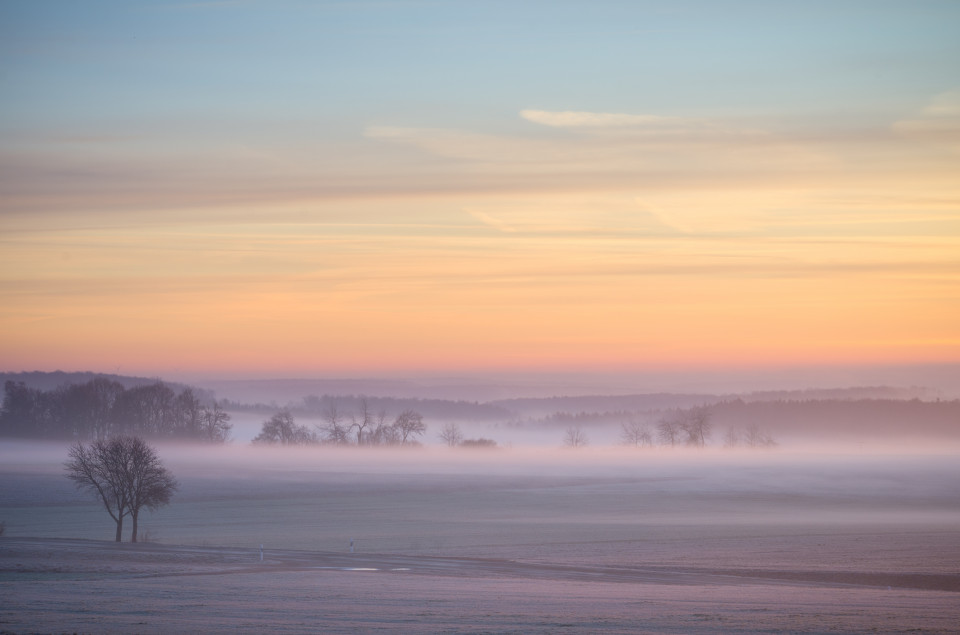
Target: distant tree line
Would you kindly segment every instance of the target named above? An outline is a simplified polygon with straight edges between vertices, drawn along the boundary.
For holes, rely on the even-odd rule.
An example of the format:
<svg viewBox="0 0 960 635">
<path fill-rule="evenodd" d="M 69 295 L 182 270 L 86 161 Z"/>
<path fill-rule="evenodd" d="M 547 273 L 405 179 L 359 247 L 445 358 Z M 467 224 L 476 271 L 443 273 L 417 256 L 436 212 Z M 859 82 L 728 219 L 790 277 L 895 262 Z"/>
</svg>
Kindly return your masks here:
<svg viewBox="0 0 960 635">
<path fill-rule="evenodd" d="M 262 424 L 261 432 L 253 440 L 253 444 L 270 445 L 312 445 L 319 444 L 343 446 L 408 446 L 421 444 L 417 438 L 425 434 L 426 426 L 420 413 L 408 408 L 392 419 L 384 409 L 374 411 L 366 399 L 361 399 L 355 410 L 343 410 L 336 401 L 331 400 L 320 414 L 325 423 L 311 428 L 297 423 L 292 412 L 287 409 L 280 410 Z"/>
<path fill-rule="evenodd" d="M 620 421 L 625 417 L 630 415 L 632 411 L 620 410 L 606 410 L 604 411 L 592 412 L 584 411 L 576 412 L 558 411 L 545 416 L 540 419 L 534 421 L 552 425 L 567 424 L 571 424 L 571 427 L 587 424 L 596 424 Z"/>
<path fill-rule="evenodd" d="M 658 443 L 664 446 L 675 447 L 679 445 L 704 448 L 710 440 L 713 428 L 713 407 L 697 406 L 686 409 L 680 409 L 669 411 L 661 416 L 653 429 L 635 418 L 622 423 L 620 440 L 623 445 L 639 447 L 651 447 Z M 728 448 L 742 446 L 753 448 L 769 448 L 778 445 L 772 436 L 755 423 L 742 428 L 734 427 L 728 428 L 724 436 L 723 445 Z"/>
<path fill-rule="evenodd" d="M 216 402 L 204 403 L 191 388 L 184 388 L 178 393 L 163 381 L 126 388 L 121 383 L 99 376 L 85 383 L 64 385 L 47 391 L 29 387 L 23 382 L 5 381 L 3 405 L 0 409 L 0 436 L 38 439 L 101 440 L 120 435 L 134 435 L 152 439 L 180 439 L 220 443 L 228 440 L 231 428 L 230 417 Z"/>
<path fill-rule="evenodd" d="M 359 410 L 365 401 L 368 408 L 373 411 L 402 412 L 408 410 L 419 412 L 423 417 L 432 420 L 441 419 L 486 422 L 500 421 L 510 418 L 514 414 L 504 408 L 487 403 L 453 400 L 353 395 L 325 395 L 309 395 L 300 400 L 281 405 L 276 402 L 266 403 L 246 403 L 235 400 L 220 400 L 221 405 L 235 412 L 245 412 L 264 415 L 286 410 L 296 417 L 322 418 L 331 406 L 346 411 Z"/>
<path fill-rule="evenodd" d="M 160 380 L 156 377 L 143 377 L 87 371 L 70 372 L 56 371 L 51 372 L 35 371 L 7 373 L 0 372 L 0 386 L 8 381 L 22 382 L 33 388 L 49 391 L 68 384 L 82 384 L 96 378 L 102 378 L 122 384 L 126 388 L 154 383 Z M 169 381 L 163 381 L 177 391 L 190 387 L 202 400 L 213 401 L 213 391 L 195 386 Z"/>
<path fill-rule="evenodd" d="M 328 395 L 319 396 L 311 395 L 304 398 L 302 404 L 291 409 L 294 413 L 298 413 L 311 417 L 324 417 L 331 407 L 341 410 L 356 411 L 366 408 L 375 413 L 383 411 L 392 412 L 414 411 L 431 420 L 454 419 L 464 421 L 499 421 L 510 417 L 512 413 L 506 409 L 492 404 L 458 400 L 386 397 L 355 395 L 336 396 Z"/>
<path fill-rule="evenodd" d="M 720 431 L 715 441 L 725 447 L 768 448 L 778 445 L 772 433 L 801 432 L 807 434 L 844 434 L 865 439 L 906 434 L 956 437 L 960 415 L 960 400 L 922 401 L 918 399 L 794 400 L 746 401 L 739 398 L 691 408 L 669 410 L 656 413 L 636 413 L 622 424 L 621 440 L 625 445 L 648 446 L 659 444 L 669 446 L 703 446 L 709 441 L 714 430 Z"/>
<path fill-rule="evenodd" d="M 716 404 L 729 400 L 732 396 L 706 393 L 641 393 L 624 395 L 592 395 L 557 397 L 528 397 L 488 401 L 487 405 L 498 406 L 514 413 L 519 417 L 531 420 L 554 413 L 586 413 L 607 415 L 619 412 L 655 412 L 679 409 L 687 409 L 707 404 Z M 918 387 L 908 388 L 895 388 L 882 386 L 833 389 L 812 389 L 788 391 L 763 391 L 740 395 L 741 399 L 751 403 L 764 402 L 796 402 L 800 401 L 847 402 L 863 400 L 906 401 L 910 399 L 921 399 L 930 401 L 937 396 L 934 391 Z"/>
<path fill-rule="evenodd" d="M 718 426 L 739 428 L 744 439 L 753 425 L 776 432 L 801 431 L 807 434 L 845 434 L 863 438 L 873 438 L 904 435 L 957 438 L 960 417 L 960 400 L 939 400 L 925 401 L 918 399 L 795 400 L 755 401 L 732 399 L 711 405 L 711 411 Z"/>
</svg>

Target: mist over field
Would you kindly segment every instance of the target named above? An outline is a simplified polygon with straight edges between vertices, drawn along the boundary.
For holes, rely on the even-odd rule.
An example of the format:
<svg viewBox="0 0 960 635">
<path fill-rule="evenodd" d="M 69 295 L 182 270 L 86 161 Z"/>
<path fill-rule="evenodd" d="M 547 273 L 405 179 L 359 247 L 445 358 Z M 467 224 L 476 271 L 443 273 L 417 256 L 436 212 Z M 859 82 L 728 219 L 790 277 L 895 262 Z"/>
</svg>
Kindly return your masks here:
<svg viewBox="0 0 960 635">
<path fill-rule="evenodd" d="M 614 558 L 623 556 L 609 540 L 643 541 L 666 526 L 728 528 L 763 528 L 764 532 L 847 531 L 872 525 L 879 530 L 894 527 L 960 527 L 960 493 L 956 488 L 960 472 L 955 449 L 927 448 L 857 451 L 849 449 L 784 451 L 604 448 L 514 448 L 491 450 L 448 448 L 376 449 L 352 448 L 269 448 L 237 445 L 213 447 L 160 444 L 160 454 L 181 483 L 175 501 L 142 521 L 151 539 L 170 544 L 248 546 L 265 542 L 277 547 L 339 551 L 353 538 L 368 551 L 451 555 L 521 555 L 522 549 L 551 550 L 551 534 L 573 531 L 581 542 Z M 0 446 L 3 476 L 0 500 L 9 535 L 107 539 L 110 534 L 109 520 L 89 499 L 76 493 L 61 473 L 66 445 L 7 441 Z M 946 571 L 957 562 L 948 558 L 941 564 Z M 878 565 L 890 554 L 874 554 Z"/>
<path fill-rule="evenodd" d="M 655 632 L 763 631 L 788 627 L 799 632 L 922 627 L 927 632 L 950 632 L 960 591 L 960 463 L 959 404 L 923 387 L 872 387 L 761 391 L 738 394 L 627 392 L 522 397 L 522 386 L 505 398 L 472 401 L 379 392 L 387 384 L 341 383 L 356 394 L 315 394 L 329 381 L 245 382 L 249 401 L 221 399 L 211 386 L 195 388 L 202 402 L 222 405 L 229 417 L 229 441 L 217 443 L 154 438 L 151 443 L 180 486 L 169 505 L 140 514 L 140 543 L 111 543 L 112 522 L 98 503 L 63 477 L 70 440 L 0 439 L 0 582 L 14 602 L 0 617 L 15 632 L 40 623 L 51 629 L 168 630 L 171 624 L 213 632 L 267 630 L 350 632 L 369 629 L 471 632 L 476 628 L 549 632 L 559 628 L 618 633 L 635 632 L 643 625 Z M 355 427 L 371 412 L 387 422 L 415 408 L 422 412 L 425 429 L 407 445 L 358 444 Z M 280 412 L 315 435 L 310 442 L 292 445 L 251 443 Z M 699 412 L 708 424 L 704 444 L 691 445 L 692 436 L 670 444 L 657 432 L 667 422 L 691 423 Z M 165 392 L 155 380 L 139 380 L 126 389 L 158 395 L 192 394 L 185 384 Z M 345 445 L 328 440 L 331 411 L 351 430 Z M 202 603 L 187 619 L 173 608 L 179 596 Z M 89 609 L 91 594 L 107 594 L 119 609 Z M 461 442 L 448 445 L 440 432 L 455 424 Z M 464 439 L 489 439 L 489 446 L 470 448 Z M 69 394 L 40 388 L 16 395 Z M 224 583 L 211 586 L 200 581 L 210 575 Z M 751 427 L 763 442 L 748 444 Z"/>
<path fill-rule="evenodd" d="M 401 615 L 428 630 L 470 631 L 476 627 L 547 632 L 566 624 L 585 631 L 631 632 L 643 625 L 655 631 L 715 632 L 718 624 L 694 620 L 696 614 L 751 632 L 787 627 L 801 632 L 919 627 L 928 632 L 948 632 L 958 616 L 956 599 L 960 589 L 960 465 L 955 448 L 807 448 L 799 450 L 514 447 L 489 450 L 431 447 L 391 449 L 158 444 L 158 451 L 181 484 L 171 505 L 141 518 L 142 541 L 133 552 L 109 542 L 112 526 L 100 507 L 74 490 L 61 473 L 65 444 L 7 441 L 0 443 L 0 514 L 7 526 L 0 544 L 0 584 L 13 602 L 0 615 L 16 631 L 35 623 L 58 628 L 79 624 L 95 630 L 165 630 L 179 618 L 167 598 L 190 597 L 207 607 L 195 609 L 184 627 L 213 631 L 271 629 L 348 631 L 375 628 L 404 631 Z M 91 593 L 108 593 L 116 608 L 75 612 Z M 49 596 L 47 585 L 55 578 L 68 595 Z M 548 608 L 561 597 L 567 609 Z"/>
</svg>

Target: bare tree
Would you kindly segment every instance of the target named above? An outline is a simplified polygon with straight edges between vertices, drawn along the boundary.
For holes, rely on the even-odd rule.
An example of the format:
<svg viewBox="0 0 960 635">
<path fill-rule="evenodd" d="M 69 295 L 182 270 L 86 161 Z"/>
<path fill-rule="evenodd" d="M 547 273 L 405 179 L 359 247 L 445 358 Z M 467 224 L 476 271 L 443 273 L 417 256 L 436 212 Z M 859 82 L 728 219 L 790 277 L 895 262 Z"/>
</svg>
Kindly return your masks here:
<svg viewBox="0 0 960 635">
<path fill-rule="evenodd" d="M 746 446 L 753 448 L 767 448 L 776 446 L 777 442 L 769 434 L 765 432 L 756 424 L 751 424 L 746 431 Z"/>
<path fill-rule="evenodd" d="M 567 428 L 564 439 L 564 445 L 568 447 L 582 447 L 588 445 L 588 439 L 586 435 L 579 426 Z"/>
<path fill-rule="evenodd" d="M 386 410 L 381 410 L 376 414 L 375 424 L 372 431 L 368 436 L 368 443 L 374 445 L 391 444 L 395 436 L 390 428 Z"/>
<path fill-rule="evenodd" d="M 128 459 L 125 477 L 132 523 L 131 542 L 138 542 L 138 522 L 140 510 L 145 507 L 151 511 L 168 504 L 178 485 L 172 476 L 164 467 L 155 451 L 141 439 L 137 437 L 122 437 Z"/>
<path fill-rule="evenodd" d="M 88 446 L 78 443 L 70 448 L 68 453 L 69 459 L 65 464 L 66 475 L 78 488 L 91 494 L 104 505 L 105 509 L 116 524 L 115 541 L 120 542 L 122 538 L 123 520 L 129 512 L 129 503 L 123 475 L 124 458 L 122 454 L 122 446 L 112 441 L 104 440 L 96 440 Z"/>
<path fill-rule="evenodd" d="M 79 384 L 69 384 L 61 386 L 54 391 L 51 405 L 58 416 L 60 428 L 65 435 L 72 439 L 106 438 L 109 434 L 111 423 L 111 410 L 117 398 L 124 390 L 123 384 L 101 377 L 97 377 L 88 382 Z"/>
<path fill-rule="evenodd" d="M 363 445 L 364 441 L 363 432 L 373 425 L 374 418 L 367 401 L 364 397 L 360 402 L 360 410 L 358 415 L 351 415 L 352 422 L 351 429 L 356 429 L 357 433 L 357 445 Z"/>
<path fill-rule="evenodd" d="M 402 441 L 401 436 L 401 430 L 394 423 L 389 425 L 385 425 L 380 431 L 378 438 L 378 442 L 383 445 L 393 446 L 401 444 Z"/>
<path fill-rule="evenodd" d="M 463 442 L 463 435 L 456 423 L 447 423 L 438 435 L 441 440 L 449 447 L 455 447 L 459 445 Z"/>
<path fill-rule="evenodd" d="M 325 438 L 327 442 L 339 445 L 346 445 L 349 441 L 348 435 L 349 431 L 343 424 L 343 415 L 338 409 L 336 403 L 331 401 L 322 416 L 326 423 L 322 429 L 325 434 Z"/>
<path fill-rule="evenodd" d="M 71 447 L 68 454 L 69 459 L 64 465 L 67 477 L 80 489 L 90 493 L 101 502 L 116 524 L 115 539 L 118 543 L 122 539 L 123 519 L 128 515 L 132 516 L 133 526 L 131 540 L 136 543 L 138 515 L 142 508 L 155 509 L 168 503 L 177 486 L 176 482 L 160 461 L 155 451 L 139 437 L 120 436 L 105 440 L 94 440 L 89 446 L 79 443 Z"/>
<path fill-rule="evenodd" d="M 292 414 L 287 410 L 282 410 L 275 414 L 267 421 L 262 424 L 262 429 L 259 435 L 252 440 L 254 444 L 304 445 L 318 442 L 316 436 L 308 427 L 297 424 Z"/>
<path fill-rule="evenodd" d="M 701 406 L 688 409 L 681 413 L 680 425 L 686 436 L 686 443 L 691 446 L 698 447 L 704 447 L 712 429 L 710 422 L 711 414 L 708 408 Z"/>
<path fill-rule="evenodd" d="M 202 437 L 208 441 L 213 442 L 226 442 L 229 438 L 230 431 L 233 425 L 229 423 L 230 415 L 222 409 L 218 403 L 214 402 L 213 407 L 203 409 L 201 417 L 201 425 Z"/>
<path fill-rule="evenodd" d="M 174 402 L 176 395 L 172 388 L 158 381 L 152 384 L 136 386 L 125 391 L 117 397 L 112 413 L 115 424 L 126 423 L 121 429 L 138 434 L 153 437 L 172 436 L 172 431 L 175 413 Z"/>
<path fill-rule="evenodd" d="M 679 421 L 673 417 L 663 417 L 657 425 L 657 436 L 660 443 L 664 445 L 675 446 L 680 439 L 682 430 Z"/>
<path fill-rule="evenodd" d="M 741 442 L 741 433 L 739 429 L 735 427 L 729 427 L 724 434 L 724 447 L 731 448 L 739 446 Z"/>
<path fill-rule="evenodd" d="M 649 446 L 653 446 L 653 441 L 651 433 L 646 426 L 635 420 L 622 423 L 621 438 L 622 444 L 638 447 Z"/>
<path fill-rule="evenodd" d="M 413 436 L 422 435 L 426 430 L 426 426 L 422 420 L 422 415 L 415 411 L 411 410 L 406 410 L 397 417 L 392 426 L 397 433 L 400 444 L 404 445 L 413 442 Z"/>
<path fill-rule="evenodd" d="M 191 389 L 187 388 L 174 398 L 171 405 L 170 432 L 171 436 L 194 438 L 200 438 L 205 410 L 200 400 Z"/>
</svg>

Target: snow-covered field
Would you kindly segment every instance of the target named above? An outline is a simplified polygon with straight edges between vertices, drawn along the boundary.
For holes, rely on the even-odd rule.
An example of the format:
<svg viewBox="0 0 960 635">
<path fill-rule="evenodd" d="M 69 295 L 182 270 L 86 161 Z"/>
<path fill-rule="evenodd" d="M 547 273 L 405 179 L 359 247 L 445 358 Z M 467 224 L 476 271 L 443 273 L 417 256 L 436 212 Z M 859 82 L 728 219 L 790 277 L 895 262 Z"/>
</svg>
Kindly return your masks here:
<svg viewBox="0 0 960 635">
<path fill-rule="evenodd" d="M 434 449 L 399 452 L 158 447 L 182 485 L 172 504 L 140 520 L 151 541 L 135 545 L 112 543 L 113 526 L 107 514 L 76 492 L 60 473 L 64 447 L 0 443 L 0 519 L 6 523 L 6 536 L 0 539 L 0 632 L 679 632 L 955 632 L 960 614 L 960 467 L 953 453 L 670 452 L 603 449 L 473 452 Z"/>
</svg>

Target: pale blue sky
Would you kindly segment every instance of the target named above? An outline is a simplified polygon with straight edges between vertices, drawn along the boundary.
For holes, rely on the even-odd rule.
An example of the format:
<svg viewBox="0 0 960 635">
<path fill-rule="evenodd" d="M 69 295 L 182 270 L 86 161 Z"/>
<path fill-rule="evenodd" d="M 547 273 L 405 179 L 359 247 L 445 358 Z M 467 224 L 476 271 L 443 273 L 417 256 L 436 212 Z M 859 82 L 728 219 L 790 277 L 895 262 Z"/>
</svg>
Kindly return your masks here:
<svg viewBox="0 0 960 635">
<path fill-rule="evenodd" d="M 719 116 L 850 115 L 880 117 L 922 106 L 932 96 L 960 84 L 960 2 L 362 2 L 5 2 L 0 3 L 3 135 L 50 132 L 89 134 L 212 121 L 236 121 L 253 140 L 284 123 L 308 128 L 310 134 L 350 136 L 369 124 L 506 129 L 522 125 L 515 115 L 522 108 Z"/>
</svg>

